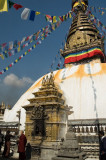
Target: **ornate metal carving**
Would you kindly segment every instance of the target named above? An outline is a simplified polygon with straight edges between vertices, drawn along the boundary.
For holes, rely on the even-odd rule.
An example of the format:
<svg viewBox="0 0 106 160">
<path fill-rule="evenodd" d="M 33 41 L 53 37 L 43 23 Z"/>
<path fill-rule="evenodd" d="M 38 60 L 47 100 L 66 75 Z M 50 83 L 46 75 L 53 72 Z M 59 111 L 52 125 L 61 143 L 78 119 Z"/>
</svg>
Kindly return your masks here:
<svg viewBox="0 0 106 160">
<path fill-rule="evenodd" d="M 43 107 L 41 106 L 35 106 L 33 109 L 31 119 L 35 120 L 38 119 L 43 119 L 44 118 L 43 114 L 44 116 Z"/>
<path fill-rule="evenodd" d="M 31 117 L 31 119 L 35 120 L 33 122 L 33 127 L 32 136 L 44 136 L 45 134 L 45 128 L 44 121 L 44 117 L 45 113 L 44 115 L 44 110 L 43 106 L 36 105 L 33 109 Z"/>
</svg>

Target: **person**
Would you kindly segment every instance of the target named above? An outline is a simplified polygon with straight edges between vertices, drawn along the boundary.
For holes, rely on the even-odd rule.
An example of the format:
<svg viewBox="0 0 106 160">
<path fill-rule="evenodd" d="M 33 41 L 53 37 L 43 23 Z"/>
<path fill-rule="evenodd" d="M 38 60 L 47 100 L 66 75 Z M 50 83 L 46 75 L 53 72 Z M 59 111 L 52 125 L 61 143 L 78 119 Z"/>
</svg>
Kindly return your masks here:
<svg viewBox="0 0 106 160">
<path fill-rule="evenodd" d="M 104 135 L 104 131 L 99 131 L 100 141 L 100 159 L 102 160 L 106 160 L 106 137 Z"/>
<path fill-rule="evenodd" d="M 21 134 L 18 141 L 18 150 L 19 156 L 19 160 L 25 160 L 26 158 L 25 152 L 25 148 L 27 141 L 25 134 L 24 136 L 24 131 L 21 131 Z"/>
<path fill-rule="evenodd" d="M 10 133 L 9 129 L 6 133 L 5 140 L 4 148 L 3 155 L 3 156 L 8 158 L 10 154 L 10 139 L 12 136 Z"/>
<path fill-rule="evenodd" d="M 30 143 L 27 143 L 26 148 L 26 160 L 30 160 L 31 158 L 32 147 L 31 147 Z"/>
<path fill-rule="evenodd" d="M 3 145 L 4 136 L 1 132 L 1 128 L 0 130 L 0 151 L 1 153 L 1 149 Z"/>
</svg>

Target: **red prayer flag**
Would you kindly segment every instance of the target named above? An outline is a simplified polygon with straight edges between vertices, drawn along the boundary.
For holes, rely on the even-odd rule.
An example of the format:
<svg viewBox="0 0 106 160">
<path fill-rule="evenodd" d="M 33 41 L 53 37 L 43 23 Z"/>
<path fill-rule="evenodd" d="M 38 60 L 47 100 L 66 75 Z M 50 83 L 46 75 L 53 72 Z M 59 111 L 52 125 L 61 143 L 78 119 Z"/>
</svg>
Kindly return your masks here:
<svg viewBox="0 0 106 160">
<path fill-rule="evenodd" d="M 2 46 L 3 47 L 5 47 L 7 43 L 3 43 Z"/>
<path fill-rule="evenodd" d="M 59 17 L 62 22 L 64 21 L 62 17 L 60 15 Z"/>
<path fill-rule="evenodd" d="M 25 45 L 25 43 L 23 46 L 24 49 Z"/>
<path fill-rule="evenodd" d="M 12 56 L 11 52 L 8 52 L 9 56 Z"/>
<path fill-rule="evenodd" d="M 9 67 L 12 67 L 12 64 L 10 64 Z"/>
<path fill-rule="evenodd" d="M 14 4 L 13 7 L 17 10 L 20 8 L 24 7 L 23 6 L 18 4 Z"/>
<path fill-rule="evenodd" d="M 24 40 L 27 41 L 29 40 L 29 36 Z"/>
</svg>

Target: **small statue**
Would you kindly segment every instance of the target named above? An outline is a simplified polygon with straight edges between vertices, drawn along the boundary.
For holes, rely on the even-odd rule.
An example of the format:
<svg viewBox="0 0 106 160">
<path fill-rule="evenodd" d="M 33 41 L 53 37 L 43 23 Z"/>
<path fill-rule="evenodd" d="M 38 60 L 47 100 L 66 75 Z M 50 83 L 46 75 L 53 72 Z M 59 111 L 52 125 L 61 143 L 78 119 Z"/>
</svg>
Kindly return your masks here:
<svg viewBox="0 0 106 160">
<path fill-rule="evenodd" d="M 45 85 L 46 79 L 45 81 L 45 77 L 43 77 L 42 84 L 43 85 Z"/>
</svg>

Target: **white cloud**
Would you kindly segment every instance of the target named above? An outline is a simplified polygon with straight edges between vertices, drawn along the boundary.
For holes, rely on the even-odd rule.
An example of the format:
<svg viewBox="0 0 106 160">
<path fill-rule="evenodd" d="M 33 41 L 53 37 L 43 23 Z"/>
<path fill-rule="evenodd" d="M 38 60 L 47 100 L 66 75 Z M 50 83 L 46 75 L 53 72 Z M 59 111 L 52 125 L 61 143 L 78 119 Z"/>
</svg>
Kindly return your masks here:
<svg viewBox="0 0 106 160">
<path fill-rule="evenodd" d="M 18 79 L 20 78 L 18 77 L 14 74 L 11 74 L 5 77 L 3 82 L 4 82 L 5 85 L 9 86 L 20 87 L 24 87 L 26 85 L 34 83 L 34 82 L 31 78 L 27 77 L 23 77 L 22 79 Z"/>
</svg>

